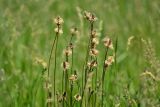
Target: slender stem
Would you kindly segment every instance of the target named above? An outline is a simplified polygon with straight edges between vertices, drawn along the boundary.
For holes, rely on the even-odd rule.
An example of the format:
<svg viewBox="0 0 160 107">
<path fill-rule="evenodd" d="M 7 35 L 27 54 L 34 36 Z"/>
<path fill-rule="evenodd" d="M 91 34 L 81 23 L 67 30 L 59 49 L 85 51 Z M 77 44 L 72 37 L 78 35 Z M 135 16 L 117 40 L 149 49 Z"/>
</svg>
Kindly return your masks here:
<svg viewBox="0 0 160 107">
<path fill-rule="evenodd" d="M 96 66 L 95 74 L 96 72 L 95 77 L 95 100 L 92 104 L 93 107 L 96 106 L 97 96 L 97 71 L 98 67 L 97 69 L 98 65 L 98 62 L 96 57 L 97 68 Z"/>
<path fill-rule="evenodd" d="M 47 69 L 48 73 L 47 72 L 48 76 L 47 74 L 48 78 L 49 80 L 50 70 L 50 62 L 51 64 L 52 55 L 55 43 L 56 43 L 57 35 L 56 35 L 52 44 L 52 45 L 49 58 L 48 63 L 48 71 Z M 51 97 L 48 95 L 51 94 L 51 93 L 48 89 L 47 92 L 47 97 Z M 51 103 L 51 101 L 49 105 L 47 102 L 47 107 L 51 107 L 52 106 Z M 48 83 L 47 82 L 47 84 L 48 84 Z"/>
<path fill-rule="evenodd" d="M 82 101 L 84 97 L 84 93 L 86 88 L 87 82 L 88 82 L 88 78 L 86 77 L 85 84 L 84 84 L 83 92 L 82 92 Z M 88 72 L 91 72 L 92 70 L 91 66 L 90 69 L 88 70 Z M 87 72 L 87 71 L 86 72 Z M 87 75 L 87 74 L 86 74 Z M 86 105 L 85 106 L 86 106 Z"/>
<path fill-rule="evenodd" d="M 50 66 L 52 56 L 53 50 L 57 37 L 58 36 L 55 36 L 54 41 L 53 41 L 51 49 L 49 58 L 48 63 L 48 76 L 49 78 Z"/>
<path fill-rule="evenodd" d="M 72 57 L 71 61 L 72 59 L 71 70 L 71 75 L 73 72 L 73 60 L 74 62 L 73 58 L 74 60 L 73 56 L 74 58 L 73 51 L 73 47 L 72 50 Z"/>
<path fill-rule="evenodd" d="M 65 89 L 66 93 L 67 91 L 68 81 L 67 83 L 68 79 L 68 72 L 67 74 L 68 70 L 65 70 Z"/>
<path fill-rule="evenodd" d="M 85 74 L 83 78 L 83 73 L 82 71 L 82 88 L 83 86 L 83 79 L 84 79 L 85 84 L 84 82 L 84 88 L 82 90 L 82 98 L 81 102 L 80 107 L 82 107 L 83 100 L 84 92 L 86 86 L 87 78 L 87 73 L 88 75 L 87 70 L 88 69 L 87 64 L 89 56 L 89 53 L 91 46 L 92 35 L 93 29 L 93 24 L 91 21 L 90 26 L 90 35 L 88 43 L 86 57 L 85 62 L 83 66 L 83 70 L 84 72 L 85 70 Z"/>
<path fill-rule="evenodd" d="M 64 69 L 62 72 L 62 94 L 64 91 Z M 62 101 L 62 107 L 64 107 L 64 101 Z"/>
<path fill-rule="evenodd" d="M 54 60 L 55 58 L 54 62 L 55 60 L 54 65 L 54 87 L 53 85 L 54 89 L 54 99 L 55 99 L 56 93 L 56 77 L 57 63 L 57 53 L 58 41 L 58 37 L 59 39 L 58 35 L 59 36 L 57 32 L 57 40 L 55 46 L 56 44 L 55 51 L 55 56 Z M 54 103 L 54 107 L 55 107 L 56 103 Z M 55 101 L 55 100 L 54 100 L 54 101 Z"/>
<path fill-rule="evenodd" d="M 107 47 L 106 50 L 104 59 L 103 66 L 102 79 L 102 96 L 101 107 L 103 107 L 104 95 L 103 96 L 104 86 L 104 81 L 106 68 L 105 65 L 105 61 L 107 57 L 108 49 Z"/>
<path fill-rule="evenodd" d="M 71 75 L 73 72 L 73 47 L 71 49 L 72 53 L 71 64 Z M 72 47 L 73 45 L 73 43 L 72 42 L 74 34 L 72 34 L 70 39 L 69 44 L 70 46 L 72 43 Z"/>
<path fill-rule="evenodd" d="M 70 103 L 71 107 L 72 107 L 72 96 L 73 86 L 73 82 L 71 80 L 71 85 L 69 86 L 71 86 L 70 99 Z"/>
</svg>

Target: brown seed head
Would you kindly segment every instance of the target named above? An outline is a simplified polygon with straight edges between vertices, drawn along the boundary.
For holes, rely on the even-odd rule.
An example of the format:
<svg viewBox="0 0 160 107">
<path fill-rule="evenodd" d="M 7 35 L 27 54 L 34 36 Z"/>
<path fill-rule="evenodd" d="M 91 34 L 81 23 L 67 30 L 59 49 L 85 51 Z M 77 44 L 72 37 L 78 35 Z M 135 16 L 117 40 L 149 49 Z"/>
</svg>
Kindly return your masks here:
<svg viewBox="0 0 160 107">
<path fill-rule="evenodd" d="M 84 13 L 84 17 L 89 21 L 91 22 L 95 22 L 97 19 L 97 17 L 93 14 L 89 12 L 85 11 Z"/>
<path fill-rule="evenodd" d="M 93 48 L 97 48 L 95 47 L 99 44 L 99 40 L 97 38 L 93 38 L 92 40 L 91 47 Z"/>
<path fill-rule="evenodd" d="M 97 56 L 99 52 L 97 49 L 91 49 L 90 51 L 90 55 L 93 56 Z"/>
<path fill-rule="evenodd" d="M 73 74 L 69 77 L 70 82 L 71 81 L 76 81 L 77 79 L 77 75 Z"/>
<path fill-rule="evenodd" d="M 78 30 L 75 26 L 75 28 L 71 28 L 70 31 L 72 35 L 77 35 L 78 34 Z"/>
<path fill-rule="evenodd" d="M 77 93 L 74 97 L 76 101 L 80 101 L 82 99 L 80 95 L 78 94 Z"/>
<path fill-rule="evenodd" d="M 109 59 L 105 60 L 105 67 L 107 67 L 111 65 L 114 61 L 114 56 L 108 56 L 108 58 Z"/>
<path fill-rule="evenodd" d="M 63 19 L 59 16 L 55 18 L 54 21 L 55 24 L 60 25 L 64 23 Z"/>
<path fill-rule="evenodd" d="M 66 48 L 64 52 L 64 53 L 66 56 L 70 56 L 72 53 L 72 49 L 71 51 L 72 46 L 71 48 L 70 46 Z"/>
<path fill-rule="evenodd" d="M 63 34 L 63 30 L 61 28 L 57 27 L 54 29 L 55 33 L 62 34 Z"/>
<path fill-rule="evenodd" d="M 91 33 L 91 37 L 94 38 L 98 36 L 98 32 L 97 34 L 96 30 L 93 30 Z"/>
<path fill-rule="evenodd" d="M 62 66 L 64 70 L 68 70 L 70 65 L 68 62 L 64 61 L 62 64 Z"/>
<path fill-rule="evenodd" d="M 93 67 L 97 67 L 97 63 L 94 59 L 94 61 L 88 62 L 87 64 L 89 68 Z"/>
<path fill-rule="evenodd" d="M 107 37 L 103 39 L 104 45 L 104 46 L 108 48 L 113 49 L 113 45 L 111 39 Z"/>
</svg>

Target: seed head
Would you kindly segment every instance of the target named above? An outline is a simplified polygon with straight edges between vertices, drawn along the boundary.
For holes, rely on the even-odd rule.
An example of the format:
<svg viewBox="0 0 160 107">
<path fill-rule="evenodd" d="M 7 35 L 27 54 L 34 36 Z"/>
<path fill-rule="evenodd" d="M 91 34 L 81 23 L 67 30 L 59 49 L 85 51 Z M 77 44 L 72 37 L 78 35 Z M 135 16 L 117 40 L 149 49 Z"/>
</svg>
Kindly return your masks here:
<svg viewBox="0 0 160 107">
<path fill-rule="evenodd" d="M 93 44 L 98 45 L 99 44 L 99 40 L 97 38 L 93 38 L 92 41 Z"/>
<path fill-rule="evenodd" d="M 75 28 L 71 28 L 70 31 L 72 35 L 77 35 L 78 34 L 78 30 L 75 26 Z"/>
<path fill-rule="evenodd" d="M 105 67 L 107 67 L 111 65 L 114 61 L 114 56 L 108 56 L 108 58 L 109 59 L 105 60 Z"/>
<path fill-rule="evenodd" d="M 88 62 L 87 64 L 89 68 L 93 67 L 97 67 L 97 63 L 94 59 L 94 61 Z"/>
<path fill-rule="evenodd" d="M 55 18 L 54 21 L 55 24 L 60 25 L 64 23 L 63 19 L 59 16 Z"/>
<path fill-rule="evenodd" d="M 113 49 L 113 45 L 111 39 L 107 37 L 103 39 L 104 45 L 104 46 L 108 48 Z"/>
<path fill-rule="evenodd" d="M 65 49 L 64 53 L 66 56 L 70 56 L 72 53 L 71 47 L 72 49 L 71 45 Z"/>
<path fill-rule="evenodd" d="M 57 27 L 54 29 L 55 33 L 63 34 L 63 30 L 61 28 Z"/>
<path fill-rule="evenodd" d="M 97 34 L 96 30 L 93 30 L 91 33 L 92 38 L 94 38 L 98 36 L 98 32 Z"/>
<path fill-rule="evenodd" d="M 89 21 L 91 22 L 95 22 L 97 19 L 97 17 L 93 14 L 89 12 L 85 11 L 84 13 L 84 17 Z"/>
<path fill-rule="evenodd" d="M 73 74 L 69 77 L 70 82 L 71 81 L 76 81 L 77 79 L 77 75 Z"/>
<path fill-rule="evenodd" d="M 80 101 L 82 99 L 80 95 L 78 94 L 77 93 L 74 97 L 76 101 Z"/>
<path fill-rule="evenodd" d="M 70 65 L 68 62 L 64 61 L 62 64 L 62 66 L 64 70 L 68 70 Z"/>
<path fill-rule="evenodd" d="M 93 56 L 97 56 L 99 52 L 97 49 L 91 49 L 90 51 L 90 55 Z"/>
</svg>

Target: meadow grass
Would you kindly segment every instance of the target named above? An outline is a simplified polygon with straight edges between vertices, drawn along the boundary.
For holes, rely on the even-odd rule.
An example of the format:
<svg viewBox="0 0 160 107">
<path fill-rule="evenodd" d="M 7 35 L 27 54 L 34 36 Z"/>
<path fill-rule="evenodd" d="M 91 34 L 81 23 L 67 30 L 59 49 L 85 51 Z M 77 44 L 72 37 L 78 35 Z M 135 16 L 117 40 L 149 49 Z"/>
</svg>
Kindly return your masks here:
<svg viewBox="0 0 160 107">
<path fill-rule="evenodd" d="M 101 0 L 97 1 L 91 0 L 84 0 L 78 1 L 72 0 L 68 1 L 56 0 L 48 0 L 0 0 L 0 85 L 0 107 L 37 107 L 54 106 L 59 107 L 63 106 L 88 107 L 129 107 L 160 107 L 160 61 L 160 47 L 159 43 L 160 35 L 160 4 L 159 0 Z M 98 34 L 99 43 L 96 48 L 100 52 L 93 63 L 98 62 L 95 70 L 95 74 L 90 74 L 91 70 L 86 70 L 88 60 L 95 59 L 89 56 L 90 41 L 89 36 L 94 28 Z M 56 25 L 53 21 L 57 16 L 61 16 L 64 21 L 62 28 L 64 33 L 58 36 L 58 41 L 55 42 L 58 48 L 51 53 L 52 44 L 56 36 L 55 29 Z M 98 19 L 94 24 L 93 29 L 90 24 L 84 17 L 84 11 L 86 10 L 94 13 Z M 105 56 L 106 50 L 102 40 L 107 36 L 112 39 L 114 50 L 108 50 L 106 58 Z M 103 73 L 105 59 L 110 55 L 114 55 L 114 63 Z M 64 55 L 63 50 L 67 50 L 71 43 L 75 47 L 71 50 L 72 55 L 68 57 Z M 76 27 L 78 31 L 77 36 L 71 38 L 70 28 L 73 28 Z M 62 67 L 62 63 L 67 67 L 68 60 L 70 64 L 69 74 L 65 74 L 67 69 Z M 45 74 L 50 70 L 49 77 Z M 96 85 L 98 85 L 99 91 L 96 90 Z M 48 61 L 51 52 L 50 62 Z M 91 88 L 87 87 L 90 85 L 94 87 Z M 70 81 L 75 79 L 77 81 Z M 49 90 L 45 90 L 49 87 Z"/>
</svg>

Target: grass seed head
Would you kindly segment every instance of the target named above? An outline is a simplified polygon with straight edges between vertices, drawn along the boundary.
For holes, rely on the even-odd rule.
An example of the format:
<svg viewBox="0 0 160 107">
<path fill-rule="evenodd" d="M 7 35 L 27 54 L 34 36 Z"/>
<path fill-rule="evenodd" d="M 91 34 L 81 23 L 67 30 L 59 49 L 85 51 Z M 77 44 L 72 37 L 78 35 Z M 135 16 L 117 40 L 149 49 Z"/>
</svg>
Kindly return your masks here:
<svg viewBox="0 0 160 107">
<path fill-rule="evenodd" d="M 84 13 L 84 17 L 89 21 L 91 22 L 95 22 L 97 19 L 97 17 L 93 14 L 89 12 L 85 11 Z"/>
<path fill-rule="evenodd" d="M 59 16 L 55 18 L 54 21 L 55 24 L 60 25 L 64 23 L 63 19 Z"/>
<path fill-rule="evenodd" d="M 70 49 L 74 46 L 70 44 L 70 46 L 65 49 L 64 53 L 66 56 L 70 56 L 72 54 L 72 50 Z"/>
<path fill-rule="evenodd" d="M 92 40 L 92 44 L 93 42 L 96 46 L 97 45 L 99 44 L 99 40 L 97 38 L 93 38 Z"/>
<path fill-rule="evenodd" d="M 105 67 L 107 67 L 111 65 L 112 65 L 112 64 L 114 61 L 114 56 L 108 56 L 108 58 L 109 59 L 105 60 Z"/>
<path fill-rule="evenodd" d="M 90 51 L 90 55 L 93 56 L 97 56 L 99 52 L 97 49 L 91 49 Z"/>
<path fill-rule="evenodd" d="M 96 30 L 92 30 L 91 34 L 92 38 L 94 38 L 98 36 L 98 34 Z"/>
<path fill-rule="evenodd" d="M 70 31 L 72 35 L 77 35 L 78 34 L 78 30 L 75 26 L 74 28 L 71 28 Z"/>
<path fill-rule="evenodd" d="M 70 66 L 71 65 L 67 62 L 65 60 L 62 64 L 62 66 L 64 70 L 68 70 Z"/>
<path fill-rule="evenodd" d="M 69 78 L 70 81 L 76 81 L 78 79 L 77 76 L 78 75 L 72 74 Z"/>
<path fill-rule="evenodd" d="M 97 67 L 97 63 L 94 59 L 94 61 L 88 62 L 87 64 L 89 68 L 93 67 Z"/>
<path fill-rule="evenodd" d="M 55 33 L 63 34 L 63 30 L 60 28 L 57 27 L 54 29 Z"/>
<path fill-rule="evenodd" d="M 78 94 L 76 94 L 74 97 L 76 101 L 79 101 L 83 98 Z"/>
<path fill-rule="evenodd" d="M 104 44 L 104 46 L 108 48 L 113 49 L 113 45 L 111 39 L 107 37 L 106 36 L 103 40 Z"/>
</svg>

